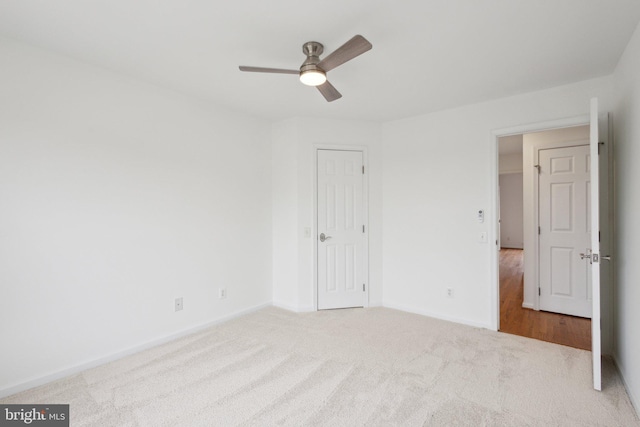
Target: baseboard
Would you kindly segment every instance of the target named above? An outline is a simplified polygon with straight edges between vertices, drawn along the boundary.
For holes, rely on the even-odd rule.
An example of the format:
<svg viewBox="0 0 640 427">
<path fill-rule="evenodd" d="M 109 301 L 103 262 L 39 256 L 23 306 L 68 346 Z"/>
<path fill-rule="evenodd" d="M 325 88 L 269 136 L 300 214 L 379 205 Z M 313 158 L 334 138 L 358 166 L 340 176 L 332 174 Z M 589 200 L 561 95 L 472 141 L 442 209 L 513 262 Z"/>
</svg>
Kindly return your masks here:
<svg viewBox="0 0 640 427">
<path fill-rule="evenodd" d="M 492 326 L 488 323 L 477 322 L 472 320 L 450 316 L 442 315 L 442 314 L 429 311 L 391 302 L 383 302 L 382 307 L 390 308 L 410 313 L 422 315 L 429 317 L 461 324 L 478 328 L 493 330 Z"/>
<path fill-rule="evenodd" d="M 109 355 L 60 370 L 54 373 L 34 378 L 12 386 L 0 389 L 0 398 L 12 395 L 84 371 L 122 358 L 139 352 L 174 340 L 200 331 L 210 327 L 245 315 L 259 310 L 272 305 L 271 302 L 266 302 L 244 309 L 240 310 L 213 320 L 187 328 L 175 333 L 145 342 L 141 344 L 110 354 Z"/>
<path fill-rule="evenodd" d="M 523 301 L 522 306 L 523 308 L 532 309 L 534 309 L 534 305 L 530 303 L 524 302 Z"/>
<path fill-rule="evenodd" d="M 273 306 L 289 311 L 297 313 L 307 312 L 311 312 L 315 311 L 315 307 L 311 306 L 294 306 L 289 304 L 274 300 L 272 303 Z"/>
<path fill-rule="evenodd" d="M 304 306 L 300 307 L 291 305 L 286 303 L 283 303 L 279 301 L 273 301 L 272 306 L 283 309 L 289 311 L 297 313 L 310 312 L 316 311 L 315 307 L 311 306 Z M 383 303 L 377 302 L 375 303 L 371 303 L 365 307 L 370 308 L 379 307 L 383 307 Z"/>
<path fill-rule="evenodd" d="M 523 250 L 523 245 L 521 244 L 519 245 L 513 245 L 509 246 L 501 245 L 501 249 L 516 249 Z"/>
<path fill-rule="evenodd" d="M 626 390 L 632 405 L 634 408 L 639 418 L 640 416 L 640 401 L 634 394 L 630 388 L 627 381 L 624 373 L 619 364 L 615 354 L 611 356 L 615 367 L 619 374 L 622 380 L 624 386 Z"/>
</svg>

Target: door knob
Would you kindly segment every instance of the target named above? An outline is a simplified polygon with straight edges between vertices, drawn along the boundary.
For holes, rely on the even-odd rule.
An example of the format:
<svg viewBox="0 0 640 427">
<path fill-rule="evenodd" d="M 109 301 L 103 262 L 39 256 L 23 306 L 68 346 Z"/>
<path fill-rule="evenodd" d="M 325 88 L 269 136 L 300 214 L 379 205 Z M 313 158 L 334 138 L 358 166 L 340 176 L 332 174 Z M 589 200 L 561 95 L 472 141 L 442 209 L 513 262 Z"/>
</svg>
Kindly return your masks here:
<svg viewBox="0 0 640 427">
<path fill-rule="evenodd" d="M 591 259 L 591 254 L 588 254 L 580 253 L 580 258 L 583 259 L 588 258 L 586 259 Z"/>
<path fill-rule="evenodd" d="M 611 261 L 611 256 L 609 255 L 605 255 L 607 256 L 601 256 L 601 259 L 609 261 Z"/>
<path fill-rule="evenodd" d="M 322 242 L 331 238 L 331 236 L 327 236 L 323 233 L 321 233 L 319 237 L 319 240 Z"/>
</svg>

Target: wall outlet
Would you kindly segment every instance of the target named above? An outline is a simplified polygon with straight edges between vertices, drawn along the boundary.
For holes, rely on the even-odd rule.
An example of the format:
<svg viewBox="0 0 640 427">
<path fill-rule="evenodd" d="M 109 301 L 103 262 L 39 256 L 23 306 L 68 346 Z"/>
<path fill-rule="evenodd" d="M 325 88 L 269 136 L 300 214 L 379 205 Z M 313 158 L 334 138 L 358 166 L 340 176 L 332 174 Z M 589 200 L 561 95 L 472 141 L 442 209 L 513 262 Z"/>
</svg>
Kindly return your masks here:
<svg viewBox="0 0 640 427">
<path fill-rule="evenodd" d="M 227 295 L 227 293 L 226 288 L 219 288 L 219 299 L 226 299 Z"/>
<path fill-rule="evenodd" d="M 183 310 L 183 298 L 181 297 L 175 299 L 175 312 Z"/>
<path fill-rule="evenodd" d="M 446 290 L 446 294 L 448 298 L 453 298 L 453 289 L 451 288 L 447 288 Z"/>
</svg>

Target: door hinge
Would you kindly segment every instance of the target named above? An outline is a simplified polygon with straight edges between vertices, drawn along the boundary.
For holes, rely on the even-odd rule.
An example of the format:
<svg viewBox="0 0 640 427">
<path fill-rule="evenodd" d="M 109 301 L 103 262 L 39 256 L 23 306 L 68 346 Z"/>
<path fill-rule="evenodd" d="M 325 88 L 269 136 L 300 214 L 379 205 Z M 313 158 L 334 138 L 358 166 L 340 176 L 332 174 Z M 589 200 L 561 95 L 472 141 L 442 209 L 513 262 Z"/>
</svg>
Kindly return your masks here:
<svg viewBox="0 0 640 427">
<path fill-rule="evenodd" d="M 365 174 L 365 167 L 363 164 L 362 169 L 362 174 Z"/>
<path fill-rule="evenodd" d="M 600 155 L 600 149 L 601 145 L 603 145 L 606 143 L 601 141 L 599 142 L 598 143 L 598 155 Z"/>
<path fill-rule="evenodd" d="M 541 228 L 542 227 L 538 226 L 538 234 L 541 235 Z"/>
<path fill-rule="evenodd" d="M 365 233 L 365 225 L 363 225 L 362 228 L 362 232 Z"/>
<path fill-rule="evenodd" d="M 363 293 L 365 290 L 365 284 L 363 284 Z"/>
<path fill-rule="evenodd" d="M 541 172 L 541 166 L 539 165 L 535 165 L 534 166 L 537 170 L 539 175 Z"/>
<path fill-rule="evenodd" d="M 538 292 L 539 290 L 538 295 L 541 296 L 541 290 L 539 286 L 538 290 Z"/>
<path fill-rule="evenodd" d="M 599 230 L 598 235 L 598 242 L 601 242 L 601 233 Z"/>
</svg>

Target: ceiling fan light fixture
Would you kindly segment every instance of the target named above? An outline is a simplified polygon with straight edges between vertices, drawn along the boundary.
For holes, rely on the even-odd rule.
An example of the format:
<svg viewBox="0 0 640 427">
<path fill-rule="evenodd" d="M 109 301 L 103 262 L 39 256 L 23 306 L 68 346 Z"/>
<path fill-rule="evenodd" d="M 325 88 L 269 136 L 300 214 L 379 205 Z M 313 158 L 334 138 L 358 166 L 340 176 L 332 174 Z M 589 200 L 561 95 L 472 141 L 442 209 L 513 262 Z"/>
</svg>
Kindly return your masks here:
<svg viewBox="0 0 640 427">
<path fill-rule="evenodd" d="M 318 86 L 323 84 L 327 81 L 326 74 L 322 70 L 316 69 L 309 70 L 305 70 L 300 73 L 300 81 L 304 84 L 310 86 Z"/>
<path fill-rule="evenodd" d="M 310 86 L 315 86 L 327 102 L 332 102 L 342 97 L 339 91 L 327 80 L 326 73 L 364 53 L 372 48 L 372 44 L 360 35 L 356 35 L 323 59 L 319 59 L 324 50 L 323 44 L 313 41 L 304 43 L 302 47 L 302 53 L 307 57 L 298 70 L 247 66 L 240 66 L 239 69 L 244 72 L 253 72 L 287 74 L 298 74 L 301 83 Z"/>
</svg>

